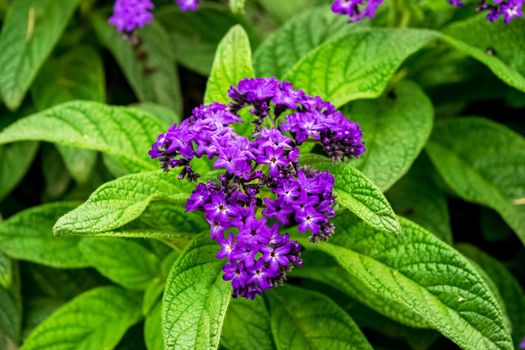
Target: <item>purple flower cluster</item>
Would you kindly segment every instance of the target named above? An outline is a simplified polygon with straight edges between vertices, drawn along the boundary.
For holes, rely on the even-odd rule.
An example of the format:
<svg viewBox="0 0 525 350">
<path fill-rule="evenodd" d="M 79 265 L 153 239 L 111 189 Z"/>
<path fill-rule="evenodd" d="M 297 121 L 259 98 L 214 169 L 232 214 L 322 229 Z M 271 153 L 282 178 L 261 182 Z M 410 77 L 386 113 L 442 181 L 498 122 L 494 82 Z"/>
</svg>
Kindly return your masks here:
<svg viewBox="0 0 525 350">
<path fill-rule="evenodd" d="M 524 337 L 520 345 L 520 349 L 525 349 L 525 337 Z"/>
<path fill-rule="evenodd" d="M 365 18 L 365 17 L 372 18 L 374 17 L 378 7 L 383 3 L 383 0 L 335 0 L 332 5 L 331 8 L 334 13 L 345 15 L 349 16 L 351 22 L 355 22 Z"/>
<path fill-rule="evenodd" d="M 476 11 L 487 11 L 487 18 L 490 22 L 494 22 L 503 16 L 504 23 L 508 23 L 515 18 L 522 17 L 523 13 L 522 9 L 524 4 L 525 4 L 525 0 L 494 0 L 490 1 L 484 0 L 480 0 Z M 464 6 L 464 3 L 460 0 L 449 0 L 449 3 L 454 6 Z"/>
<path fill-rule="evenodd" d="M 115 0 L 113 11 L 113 15 L 109 18 L 109 23 L 117 28 L 119 32 L 128 33 L 132 33 L 133 31 L 146 25 L 153 21 L 153 16 L 151 12 L 153 10 L 154 6 L 151 0 Z M 199 0 L 175 0 L 182 12 L 191 11 L 197 11 L 199 4 Z"/>
<path fill-rule="evenodd" d="M 333 160 L 341 160 L 345 157 L 359 157 L 364 151 L 361 132 L 358 125 L 350 121 L 331 104 L 293 88 L 291 84 L 271 78 L 243 79 L 228 91 L 232 102 L 227 105 L 216 103 L 195 108 L 191 116 L 179 125 L 173 125 L 166 133 L 159 136 L 149 153 L 152 158 L 158 159 L 165 171 L 177 167 L 181 168 L 179 179 L 197 180 L 199 176 L 192 168 L 191 160 L 205 156 L 213 162 L 215 169 L 224 169 L 224 173 L 218 176 L 217 180 L 198 184 L 186 204 L 186 211 L 203 211 L 210 226 L 210 236 L 222 246 L 216 256 L 227 261 L 223 269 L 225 280 L 230 280 L 234 288 L 233 295 L 251 298 L 284 281 L 287 273 L 296 265 L 303 264 L 300 256 L 301 246 L 286 233 L 281 233 L 288 225 L 297 224 L 299 232 L 310 232 L 312 241 L 326 240 L 334 233 L 334 226 L 329 220 L 334 216 L 333 175 L 299 164 L 299 145 L 309 141 L 318 143 Z M 248 127 L 241 117 L 252 119 L 253 127 L 250 137 L 241 136 L 235 131 L 234 126 Z"/>
</svg>

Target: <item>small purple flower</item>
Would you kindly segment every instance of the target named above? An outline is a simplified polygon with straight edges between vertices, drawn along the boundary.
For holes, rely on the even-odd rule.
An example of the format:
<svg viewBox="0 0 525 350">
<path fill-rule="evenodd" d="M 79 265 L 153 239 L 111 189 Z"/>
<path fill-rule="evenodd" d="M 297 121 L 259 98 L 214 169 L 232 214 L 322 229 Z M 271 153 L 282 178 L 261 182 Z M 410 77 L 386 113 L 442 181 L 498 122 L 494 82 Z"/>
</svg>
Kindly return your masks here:
<svg viewBox="0 0 525 350">
<path fill-rule="evenodd" d="M 378 7 L 382 4 L 383 0 L 335 0 L 332 5 L 331 9 L 335 13 L 349 16 L 350 22 L 355 22 L 360 20 L 366 17 L 370 18 L 374 17 Z"/>
<path fill-rule="evenodd" d="M 318 97 L 309 96 L 301 90 L 295 90 L 290 83 L 270 78 L 242 80 L 228 91 L 233 101 L 227 105 L 216 103 L 195 108 L 190 117 L 158 137 L 149 153 L 152 158 L 158 159 L 163 169 L 182 168 L 179 178 L 195 182 L 200 176 L 192 169 L 192 160 L 206 156 L 216 169 L 225 170 L 216 180 L 198 184 L 185 205 L 187 211 L 202 210 L 210 227 L 210 237 L 220 245 L 216 257 L 227 261 L 224 267 L 224 279 L 232 282 L 234 295 L 252 299 L 267 289 L 282 284 L 294 266 L 302 264 L 300 245 L 284 232 L 284 225 L 297 224 L 299 232 L 311 232 L 311 241 L 327 240 L 334 232 L 334 226 L 329 219 L 335 216 L 333 191 L 334 179 L 330 173 L 303 166 L 298 163 L 300 152 L 298 146 L 306 141 L 317 142 L 333 160 L 358 157 L 365 151 L 358 125 L 350 121 L 331 104 Z M 232 125 L 243 122 L 239 115 L 245 108 L 253 115 L 253 133 L 249 138 L 238 135 Z M 271 128 L 262 127 L 265 122 L 272 124 Z"/>
<path fill-rule="evenodd" d="M 525 0 L 480 0 L 477 9 L 479 12 L 483 11 L 487 11 L 487 18 L 490 22 L 494 22 L 503 16 L 503 21 L 507 24 L 515 18 L 523 17 L 523 12 L 522 10 L 525 3 Z M 453 6 L 464 6 L 464 3 L 460 0 L 449 0 L 449 4 Z"/>
<path fill-rule="evenodd" d="M 520 349 L 525 349 L 525 337 L 524 337 L 520 345 Z"/>
<path fill-rule="evenodd" d="M 154 7 L 153 3 L 149 0 L 116 0 L 113 9 L 113 15 L 109 18 L 109 23 L 117 28 L 119 32 L 131 33 L 136 29 L 144 26 L 152 22 L 153 17 L 151 13 Z"/>
<path fill-rule="evenodd" d="M 189 11 L 197 11 L 199 6 L 199 1 L 197 0 L 176 0 L 176 3 L 179 5 L 180 11 L 184 12 Z"/>
</svg>

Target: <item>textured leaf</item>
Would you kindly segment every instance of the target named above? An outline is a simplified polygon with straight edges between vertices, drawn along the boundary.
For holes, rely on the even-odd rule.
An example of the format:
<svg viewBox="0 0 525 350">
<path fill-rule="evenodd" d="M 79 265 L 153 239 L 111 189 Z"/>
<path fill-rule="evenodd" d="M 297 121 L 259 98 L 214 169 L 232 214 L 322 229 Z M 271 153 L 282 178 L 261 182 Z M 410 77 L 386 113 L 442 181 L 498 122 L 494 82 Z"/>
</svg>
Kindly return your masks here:
<svg viewBox="0 0 525 350">
<path fill-rule="evenodd" d="M 139 217 L 151 202 L 157 200 L 168 200 L 180 203 L 185 202 L 191 192 L 190 185 L 179 180 L 175 174 L 156 171 L 129 175 L 106 183 L 96 190 L 85 203 L 59 219 L 54 228 L 55 235 L 70 234 L 95 234 L 116 229 Z"/>
<path fill-rule="evenodd" d="M 148 350 L 164 350 L 164 343 L 161 324 L 161 303 L 159 302 L 153 309 L 151 313 L 146 317 L 144 329 L 144 339 Z"/>
<path fill-rule="evenodd" d="M 160 262 L 156 255 L 137 242 L 128 240 L 112 238 L 98 238 L 84 240 L 80 243 L 79 247 L 85 259 L 103 275 L 128 289 L 132 289 L 145 290 L 160 274 Z"/>
<path fill-rule="evenodd" d="M 0 251 L 0 288 L 7 288 L 11 285 L 12 279 L 13 264 L 11 259 L 4 252 Z"/>
<path fill-rule="evenodd" d="M 378 97 L 382 93 L 390 79 L 405 59 L 417 51 L 431 40 L 437 38 L 437 34 L 433 31 L 409 29 L 375 29 L 373 30 L 356 30 L 344 36 L 328 41 L 309 53 L 285 74 L 284 80 L 293 82 L 295 87 L 304 89 L 308 93 L 312 95 L 318 95 L 339 107 L 351 100 Z"/>
<path fill-rule="evenodd" d="M 162 309 L 162 324 L 165 343 L 165 349 L 218 349 L 222 326 L 231 296 L 231 283 L 223 280 L 222 275 L 223 262 L 216 258 L 217 244 L 209 239 L 209 234 L 205 233 L 196 237 L 192 243 L 174 264 L 167 280 Z"/>
<path fill-rule="evenodd" d="M 207 83 L 206 92 L 204 98 L 204 103 L 207 104 L 214 102 L 224 103 L 229 102 L 228 91 L 231 86 L 237 84 L 240 80 L 254 76 L 251 58 L 251 50 L 249 40 L 247 34 L 240 25 L 235 25 L 226 35 L 223 40 L 219 43 L 209 79 Z"/>
<path fill-rule="evenodd" d="M 404 325 L 417 329 L 426 328 L 432 328 L 432 326 L 420 316 L 404 305 L 384 295 L 378 296 L 369 286 L 345 271 L 334 259 L 323 253 L 315 251 L 308 251 L 302 254 L 304 262 L 303 266 L 294 270 L 290 277 L 299 277 L 305 279 L 309 279 L 323 283 L 332 287 L 346 294 L 357 301 L 367 306 L 381 314 Z"/>
<path fill-rule="evenodd" d="M 137 31 L 137 35 L 141 38 L 138 45 L 133 45 L 126 41 L 116 29 L 108 23 L 106 18 L 95 14 L 92 18 L 96 33 L 100 41 L 111 53 L 119 65 L 138 99 L 145 102 L 155 102 L 170 108 L 180 114 L 182 110 L 182 99 L 173 46 L 168 34 L 161 24 L 157 21 Z"/>
<path fill-rule="evenodd" d="M 116 156 L 132 170 L 153 170 L 158 166 L 149 158 L 147 151 L 155 141 L 157 135 L 164 131 L 165 127 L 153 116 L 139 109 L 123 107 L 113 107 L 94 102 L 73 101 L 32 115 L 15 122 L 0 133 L 0 144 L 28 140 L 39 140 L 86 149 L 95 150 Z"/>
<path fill-rule="evenodd" d="M 37 327 L 34 330 L 26 340 L 22 348 L 26 350 L 65 349 L 77 350 L 100 349 L 111 349 L 115 347 L 129 327 L 136 323 L 141 318 L 140 305 L 140 296 L 134 292 L 127 291 L 116 287 L 101 287 L 80 295 L 59 309 Z"/>
<path fill-rule="evenodd" d="M 450 224 L 449 211 L 446 195 L 432 175 L 436 172 L 427 157 L 422 158 L 416 161 L 410 171 L 386 193 L 386 195 L 394 210 L 398 214 L 413 221 L 428 230 L 447 243 L 451 244 L 453 240 Z"/>
<path fill-rule="evenodd" d="M 288 285 L 274 290 L 269 293 L 269 299 L 272 329 L 278 350 L 291 349 L 373 349 L 355 323 L 335 302 L 323 295 L 316 292 L 309 291 Z"/>
<path fill-rule="evenodd" d="M 525 205 L 519 205 L 519 201 L 525 197 L 525 138 L 500 124 L 485 119 L 472 117 L 449 120 L 437 125 L 426 148 L 432 161 L 445 181 L 459 196 L 468 201 L 488 206 L 498 212 L 503 218 L 516 232 L 525 244 Z"/>
<path fill-rule="evenodd" d="M 37 73 L 57 42 L 69 21 L 79 1 L 75 0 L 19 0 L 10 4 L 0 35 L 0 91 L 4 101 L 10 110 L 18 108 Z"/>
<path fill-rule="evenodd" d="M 232 300 L 228 308 L 222 332 L 221 340 L 221 344 L 229 349 L 241 350 L 264 349 L 271 349 L 275 348 L 273 344 L 269 313 L 262 298 L 257 298 L 253 300 L 249 300 L 242 298 L 238 298 Z"/>
<path fill-rule="evenodd" d="M 4 145 L 0 145 L 0 200 L 12 191 L 17 186 L 29 169 L 38 149 L 38 142 L 21 142 L 16 144 Z"/>
<path fill-rule="evenodd" d="M 31 208 L 21 212 L 0 223 L 0 249 L 13 258 L 30 261 L 54 267 L 63 268 L 77 268 L 89 266 L 88 262 L 83 256 L 78 248 L 79 238 L 75 237 L 66 237 L 59 239 L 53 238 L 52 228 L 55 222 L 61 215 L 74 208 L 78 204 L 67 202 L 56 202 L 58 203 L 47 204 Z"/>
<path fill-rule="evenodd" d="M 506 83 L 515 88 L 525 92 L 525 59 L 522 54 L 525 49 L 525 23 L 522 21 L 512 21 L 511 23 L 505 24 L 501 21 L 493 23 L 489 23 L 483 14 L 460 22 L 456 22 L 445 29 L 443 39 L 450 44 L 465 53 L 484 64 L 497 76 Z"/>
<path fill-rule="evenodd" d="M 458 250 L 477 263 L 487 274 L 492 280 L 502 296 L 506 309 L 512 325 L 512 331 L 515 347 L 517 348 L 525 333 L 525 293 L 519 283 L 502 263 L 475 247 L 465 243 L 457 245 Z"/>
<path fill-rule="evenodd" d="M 258 76 L 269 77 L 282 77 L 286 71 L 307 54 L 319 45 L 327 40 L 342 34 L 348 33 L 354 29 L 354 24 L 350 27 L 346 18 L 335 14 L 330 11 L 325 7 L 308 10 L 294 17 L 287 22 L 266 39 L 257 49 L 254 55 L 254 66 Z"/>
<path fill-rule="evenodd" d="M 363 140 L 366 146 L 366 151 L 359 159 L 352 161 L 354 166 L 361 170 L 375 184 L 384 191 L 389 188 L 406 173 L 424 146 L 432 130 L 433 118 L 433 108 L 431 102 L 419 86 L 411 82 L 406 81 L 398 84 L 379 100 L 368 100 L 356 102 L 349 111 L 345 114 L 358 123 L 363 131 Z"/>
<path fill-rule="evenodd" d="M 376 231 L 349 217 L 338 216 L 336 222 L 336 233 L 329 243 L 313 245 L 301 237 L 300 242 L 307 248 L 322 251 L 334 257 L 347 272 L 363 283 L 378 296 L 382 296 L 399 302 L 417 314 L 443 334 L 464 349 L 512 349 L 512 343 L 508 329 L 504 325 L 502 312 L 489 288 L 473 266 L 465 258 L 429 232 L 405 219 L 400 219 L 403 231 L 399 238 Z"/>
</svg>

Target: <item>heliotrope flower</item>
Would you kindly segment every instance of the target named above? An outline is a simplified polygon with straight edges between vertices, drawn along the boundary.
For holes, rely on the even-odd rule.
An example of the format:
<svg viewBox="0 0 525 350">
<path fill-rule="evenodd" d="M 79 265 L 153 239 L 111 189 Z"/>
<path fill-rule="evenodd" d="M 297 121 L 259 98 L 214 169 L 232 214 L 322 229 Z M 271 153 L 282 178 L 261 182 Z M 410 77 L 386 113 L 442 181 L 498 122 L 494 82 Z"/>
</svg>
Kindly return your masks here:
<svg viewBox="0 0 525 350">
<path fill-rule="evenodd" d="M 525 349 L 525 337 L 524 337 L 520 345 L 520 349 Z"/>
<path fill-rule="evenodd" d="M 333 12 L 338 14 L 347 15 L 352 23 L 360 20 L 366 17 L 370 18 L 374 17 L 378 7 L 383 3 L 383 0 L 335 0 L 332 5 L 331 8 Z"/>
<path fill-rule="evenodd" d="M 487 12 L 487 19 L 492 22 L 496 21 L 502 16 L 504 23 L 508 23 L 514 19 L 523 16 L 523 12 L 522 10 L 525 3 L 525 0 L 494 0 L 490 1 L 486 0 L 480 0 L 476 11 L 482 12 L 480 11 Z M 449 3 L 454 6 L 464 6 L 463 2 L 459 0 L 449 0 Z"/>
<path fill-rule="evenodd" d="M 180 10 L 184 12 L 189 11 L 197 11 L 199 6 L 199 0 L 175 0 L 176 2 L 179 6 Z"/>
<path fill-rule="evenodd" d="M 178 125 L 174 125 L 157 139 L 149 153 L 151 157 L 159 160 L 165 172 L 176 167 L 181 168 L 179 179 L 197 180 L 199 176 L 191 166 L 191 159 L 205 157 L 213 161 L 214 168 L 225 170 L 216 180 L 198 184 L 185 205 L 187 211 L 202 211 L 210 226 L 210 237 L 220 245 L 216 258 L 227 260 L 223 269 L 224 279 L 232 282 L 234 297 L 254 298 L 258 294 L 283 282 L 287 273 L 296 265 L 301 265 L 301 246 L 285 232 L 288 225 L 298 225 L 298 231 L 311 234 L 310 239 L 315 242 L 328 239 L 334 233 L 334 226 L 330 220 L 335 216 L 333 191 L 334 179 L 330 173 L 299 164 L 299 146 L 307 141 L 318 143 L 334 161 L 361 156 L 364 151 L 361 132 L 357 124 L 349 120 L 331 104 L 293 88 L 291 83 L 279 81 L 273 78 L 245 79 L 229 89 L 229 95 L 232 100 L 229 104 L 214 103 L 194 109 L 191 116 Z M 243 123 L 241 116 L 252 118 L 252 131 L 248 137 L 240 135 L 233 128 L 234 124 Z"/>
<path fill-rule="evenodd" d="M 116 0 L 113 9 L 113 15 L 109 18 L 109 23 L 115 26 L 121 32 L 130 33 L 134 31 L 134 30 L 152 22 L 153 18 L 151 12 L 154 7 L 153 3 L 149 0 Z"/>
</svg>

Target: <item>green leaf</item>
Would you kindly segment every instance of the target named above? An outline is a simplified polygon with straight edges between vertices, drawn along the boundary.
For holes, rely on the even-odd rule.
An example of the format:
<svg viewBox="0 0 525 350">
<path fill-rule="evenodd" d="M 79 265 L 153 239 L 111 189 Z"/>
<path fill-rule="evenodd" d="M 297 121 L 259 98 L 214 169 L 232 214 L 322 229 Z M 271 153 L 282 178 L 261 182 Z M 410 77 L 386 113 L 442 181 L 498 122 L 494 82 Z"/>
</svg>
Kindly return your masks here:
<svg viewBox="0 0 525 350">
<path fill-rule="evenodd" d="M 0 37 L 0 91 L 6 105 L 12 110 L 18 108 L 37 73 L 59 39 L 75 10 L 78 0 L 18 0 L 9 6 Z"/>
<path fill-rule="evenodd" d="M 22 305 L 20 280 L 18 267 L 15 263 L 13 266 L 13 280 L 9 288 L 4 288 L 0 285 L 0 345 L 2 345 L 2 334 L 8 338 L 8 342 L 18 343 L 21 334 L 22 320 Z"/>
<path fill-rule="evenodd" d="M 350 32 L 355 28 L 353 23 L 350 27 L 347 20 L 344 16 L 336 15 L 324 6 L 306 11 L 292 18 L 267 38 L 257 49 L 254 55 L 254 66 L 258 76 L 269 77 L 282 77 L 286 71 L 302 58 L 322 43 L 337 36 Z"/>
<path fill-rule="evenodd" d="M 369 286 L 345 271 L 334 259 L 323 253 L 310 250 L 301 255 L 305 263 L 300 268 L 296 268 L 290 276 L 317 281 L 330 286 L 344 293 L 353 299 L 367 306 L 381 314 L 404 325 L 411 327 L 414 329 L 431 328 L 431 325 L 420 316 L 402 304 L 385 296 L 378 296 Z"/>
<path fill-rule="evenodd" d="M 38 142 L 21 142 L 14 144 L 0 146 L 0 173 L 0 201 L 17 186 L 29 169 L 29 168 L 32 163 L 38 149 Z"/>
<path fill-rule="evenodd" d="M 276 347 L 273 344 L 269 313 L 262 298 L 257 298 L 253 300 L 249 300 L 242 298 L 238 298 L 232 300 L 228 308 L 222 332 L 221 341 L 221 345 L 229 349 L 241 350 L 264 349 L 272 349 Z"/>
<path fill-rule="evenodd" d="M 13 276 L 12 277 L 13 265 L 12 261 L 4 252 L 0 251 L 0 288 L 8 288 L 11 284 Z"/>
<path fill-rule="evenodd" d="M 522 21 L 513 21 L 505 25 L 501 20 L 490 24 L 484 15 L 480 15 L 458 22 L 456 22 L 444 29 L 443 39 L 448 43 L 477 60 L 484 64 L 497 76 L 503 81 L 514 88 L 525 91 L 525 59 L 521 53 L 525 50 L 525 23 Z"/>
<path fill-rule="evenodd" d="M 146 318 L 144 328 L 144 339 L 148 350 L 164 350 L 164 341 L 162 332 L 161 317 L 161 304 L 159 301 L 155 306 L 150 314 Z"/>
<path fill-rule="evenodd" d="M 149 284 L 145 290 L 144 294 L 144 298 L 142 306 L 142 312 L 145 316 L 149 315 L 152 311 L 156 304 L 158 304 L 164 290 L 165 284 L 165 278 L 161 278 L 159 277 L 154 280 Z M 160 326 L 160 315 L 159 317 L 159 328 Z"/>
<path fill-rule="evenodd" d="M 155 171 L 125 176 L 106 183 L 96 190 L 85 203 L 59 219 L 54 228 L 55 235 L 72 234 L 97 234 L 116 229 L 139 217 L 153 200 L 167 200 L 179 203 L 184 203 L 191 192 L 191 186 L 179 180 L 175 174 Z"/>
<path fill-rule="evenodd" d="M 298 288 L 287 285 L 269 292 L 268 297 L 270 308 L 272 329 L 278 350 L 293 349 L 373 349 L 353 320 L 337 304 L 327 297 L 319 293 Z"/>
<path fill-rule="evenodd" d="M 448 203 L 445 193 L 438 184 L 436 180 L 432 175 L 436 171 L 426 156 L 416 161 L 410 171 L 386 193 L 386 195 L 394 210 L 398 214 L 413 221 L 428 230 L 447 243 L 451 244 L 453 240 L 450 223 Z"/>
<path fill-rule="evenodd" d="M 430 141 L 427 145 L 426 149 L 432 161 L 447 184 L 463 199 L 489 207 L 497 211 L 503 218 L 516 232 L 525 244 L 525 205 L 518 204 L 525 198 L 525 139 L 520 135 L 500 124 L 481 118 L 471 117 L 450 120 L 437 124 Z"/>
<path fill-rule="evenodd" d="M 404 231 L 398 238 L 372 229 L 350 217 L 338 216 L 335 221 L 336 233 L 329 243 L 313 244 L 300 237 L 300 242 L 308 249 L 319 250 L 332 256 L 350 274 L 363 283 L 378 296 L 397 301 L 418 315 L 447 337 L 464 349 L 512 349 L 512 343 L 508 329 L 504 325 L 503 314 L 494 296 L 476 269 L 461 255 L 432 234 L 406 219 L 399 218 Z"/>
<path fill-rule="evenodd" d="M 306 154 L 299 159 L 301 163 L 310 165 L 320 170 L 328 171 L 335 177 L 334 193 L 336 197 L 337 204 L 349 210 L 370 226 L 381 231 L 394 234 L 398 234 L 401 230 L 400 226 L 395 214 L 387 200 L 379 188 L 370 181 L 365 175 L 348 163 L 331 163 L 328 158 L 312 154 Z"/>
<path fill-rule="evenodd" d="M 145 290 L 160 274 L 160 262 L 156 255 L 137 242 L 123 239 L 109 238 L 97 238 L 95 239 L 86 239 L 81 242 L 79 247 L 85 259 L 103 275 L 127 289 Z"/>
<path fill-rule="evenodd" d="M 431 102 L 419 86 L 411 82 L 403 81 L 396 85 L 379 100 L 368 100 L 356 102 L 345 114 L 360 125 L 366 147 L 366 151 L 359 159 L 352 161 L 354 166 L 361 170 L 374 183 L 384 192 L 389 188 L 406 173 L 424 146 L 432 130 L 433 118 L 433 107 Z"/>
<path fill-rule="evenodd" d="M 289 70 L 284 76 L 284 80 L 293 82 L 295 87 L 303 89 L 311 95 L 318 95 L 337 106 L 343 105 L 351 100 L 378 97 L 386 87 L 388 82 L 404 60 L 417 51 L 430 41 L 438 37 L 435 32 L 419 29 L 375 29 L 373 30 L 356 30 L 344 36 L 328 41 L 309 53 Z"/>
<path fill-rule="evenodd" d="M 24 343 L 22 350 L 69 349 L 73 350 L 82 349 L 111 349 L 115 347 L 129 327 L 138 322 L 141 316 L 140 307 L 140 295 L 115 287 L 101 287 L 80 295 L 59 309 L 37 327 L 33 331 Z"/>
<path fill-rule="evenodd" d="M 247 0 L 229 0 L 229 2 L 230 8 L 233 13 L 237 15 L 240 15 L 244 14 L 244 9 L 246 1 Z"/>
<path fill-rule="evenodd" d="M 487 274 L 492 280 L 502 296 L 506 309 L 512 325 L 512 332 L 515 346 L 517 349 L 525 333 L 525 293 L 520 284 L 504 265 L 496 259 L 485 253 L 474 246 L 463 243 L 456 246 L 458 250 L 478 264 Z"/>
<path fill-rule="evenodd" d="M 24 298 L 24 321 L 22 338 L 24 339 L 41 323 L 65 303 L 63 300 L 46 297 L 33 297 L 29 298 Z"/>
<path fill-rule="evenodd" d="M 74 208 L 78 204 L 67 202 L 56 202 L 58 203 L 47 204 L 31 208 L 21 212 L 0 223 L 0 249 L 13 258 L 30 261 L 54 267 L 63 268 L 77 268 L 89 266 L 88 262 L 81 253 L 78 247 L 79 241 L 79 237 L 66 237 L 59 239 L 53 238 L 52 228 L 57 219 L 66 212 Z"/>
<path fill-rule="evenodd" d="M 210 76 L 208 81 L 204 98 L 204 103 L 209 104 L 213 102 L 225 103 L 229 101 L 228 91 L 231 86 L 236 85 L 241 79 L 254 77 L 251 58 L 251 50 L 249 40 L 247 34 L 240 25 L 236 25 L 230 30 L 219 44 L 216 53 Z"/>
<path fill-rule="evenodd" d="M 39 140 L 86 149 L 100 151 L 118 157 L 131 171 L 150 170 L 157 168 L 156 162 L 150 159 L 147 152 L 156 139 L 157 135 L 165 131 L 165 126 L 147 112 L 133 108 L 107 106 L 96 102 L 78 101 L 72 101 L 32 115 L 22 119 L 12 124 L 0 133 L 0 144 L 29 140 Z"/>
<path fill-rule="evenodd" d="M 101 42 L 111 53 L 119 65 L 138 99 L 144 102 L 155 102 L 170 108 L 180 115 L 182 111 L 182 99 L 173 46 L 168 34 L 162 25 L 157 21 L 137 31 L 136 35 L 140 38 L 139 44 L 133 45 L 124 39 L 114 26 L 110 25 L 104 16 L 93 15 L 92 20 L 96 34 Z"/>
<path fill-rule="evenodd" d="M 162 308 L 162 324 L 165 343 L 165 349 L 218 349 L 222 326 L 231 296 L 232 288 L 230 283 L 223 280 L 222 261 L 218 260 L 215 256 L 217 250 L 216 243 L 209 239 L 209 234 L 205 233 L 196 237 L 189 247 L 180 256 L 173 266 L 167 281 Z"/>
</svg>

